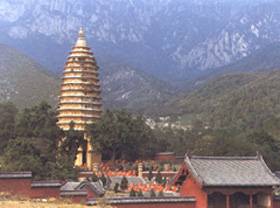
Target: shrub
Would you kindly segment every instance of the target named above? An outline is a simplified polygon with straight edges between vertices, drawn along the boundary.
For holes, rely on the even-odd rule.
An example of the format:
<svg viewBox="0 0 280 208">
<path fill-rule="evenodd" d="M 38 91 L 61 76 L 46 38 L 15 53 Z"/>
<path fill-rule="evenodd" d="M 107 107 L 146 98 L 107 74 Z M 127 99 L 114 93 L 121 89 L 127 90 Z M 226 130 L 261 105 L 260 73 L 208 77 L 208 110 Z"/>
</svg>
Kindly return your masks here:
<svg viewBox="0 0 280 208">
<path fill-rule="evenodd" d="M 148 176 L 148 180 L 151 181 L 153 179 L 153 175 L 152 168 L 150 168 L 149 171 Z"/>
<path fill-rule="evenodd" d="M 144 197 L 144 195 L 141 189 L 137 194 L 138 197 Z"/>
<path fill-rule="evenodd" d="M 114 187 L 114 192 L 117 193 L 119 192 L 119 183 L 116 183 Z"/>
<path fill-rule="evenodd" d="M 132 197 L 136 197 L 136 192 L 133 190 L 135 189 L 131 189 L 129 196 Z"/>
<path fill-rule="evenodd" d="M 159 170 L 156 176 L 156 179 L 155 179 L 158 184 L 162 184 L 162 176 L 160 171 Z"/>
<path fill-rule="evenodd" d="M 164 197 L 164 195 L 163 191 L 161 191 L 158 193 L 158 197 Z"/>
<path fill-rule="evenodd" d="M 122 190 L 126 190 L 128 187 L 128 181 L 126 177 L 124 176 L 121 181 L 120 187 Z"/>
<path fill-rule="evenodd" d="M 101 178 L 100 176 L 100 180 L 101 180 L 104 187 L 106 186 L 107 182 L 107 180 L 104 174 L 102 174 Z"/>
<path fill-rule="evenodd" d="M 156 194 L 154 190 L 152 188 L 150 191 L 150 197 L 154 198 L 155 196 L 156 198 Z"/>
</svg>

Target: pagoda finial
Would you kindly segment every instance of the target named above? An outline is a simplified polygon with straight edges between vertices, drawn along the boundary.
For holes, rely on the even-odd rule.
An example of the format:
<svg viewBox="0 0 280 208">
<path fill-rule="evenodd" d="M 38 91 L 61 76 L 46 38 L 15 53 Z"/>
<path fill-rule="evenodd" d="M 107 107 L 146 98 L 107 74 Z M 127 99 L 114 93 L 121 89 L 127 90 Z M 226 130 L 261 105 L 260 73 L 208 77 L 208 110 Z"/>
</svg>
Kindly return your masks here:
<svg viewBox="0 0 280 208">
<path fill-rule="evenodd" d="M 87 41 L 86 43 L 85 33 L 83 27 L 80 27 L 79 34 L 78 32 L 78 37 L 75 47 L 87 47 Z"/>
<path fill-rule="evenodd" d="M 80 27 L 79 32 L 79 37 L 85 37 L 85 33 L 83 27 Z"/>
</svg>

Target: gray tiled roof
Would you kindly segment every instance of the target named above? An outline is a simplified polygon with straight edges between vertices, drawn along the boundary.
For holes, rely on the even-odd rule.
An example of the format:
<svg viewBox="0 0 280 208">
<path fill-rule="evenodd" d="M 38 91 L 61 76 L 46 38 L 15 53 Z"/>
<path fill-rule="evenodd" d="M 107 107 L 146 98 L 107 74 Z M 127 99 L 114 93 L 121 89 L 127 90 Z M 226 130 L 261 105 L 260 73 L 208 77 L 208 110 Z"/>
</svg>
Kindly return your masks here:
<svg viewBox="0 0 280 208">
<path fill-rule="evenodd" d="M 2 179 L 17 178 L 32 178 L 32 172 L 0 172 L 0 178 Z"/>
<path fill-rule="evenodd" d="M 82 183 L 80 182 L 67 182 L 59 189 L 62 191 L 72 191 L 76 190 L 76 188 Z"/>
<path fill-rule="evenodd" d="M 77 190 L 79 191 L 64 191 L 60 193 L 60 196 L 86 196 L 87 194 L 87 192 L 85 191 L 81 191 Z"/>
<path fill-rule="evenodd" d="M 95 182 L 84 181 L 79 184 L 76 188 L 76 190 L 81 190 L 86 186 L 87 186 L 95 193 L 99 196 L 101 196 L 105 194 L 105 190 L 101 181 L 100 180 Z"/>
<path fill-rule="evenodd" d="M 202 185 L 207 186 L 269 186 L 280 185 L 280 181 L 270 170 L 265 163 L 261 156 L 251 157 L 209 157 L 195 156 L 189 157 L 187 156 L 185 160 L 188 167 L 191 173 Z"/>
<path fill-rule="evenodd" d="M 126 176 L 127 180 L 128 180 L 128 184 L 135 184 L 133 185 L 140 184 L 145 184 L 146 182 L 142 177 L 134 176 Z M 111 181 L 110 188 L 113 189 L 116 183 L 122 184 L 121 183 L 123 176 L 113 176 L 109 178 L 111 179 Z"/>
<path fill-rule="evenodd" d="M 31 187 L 32 186 L 33 188 L 40 187 L 60 187 L 62 186 L 62 182 L 60 181 L 54 180 L 50 180 L 48 181 L 32 181 Z"/>
<path fill-rule="evenodd" d="M 104 189 L 101 181 L 94 182 L 84 181 L 82 182 L 68 182 L 63 185 L 60 190 L 62 191 L 60 192 L 78 192 L 84 190 L 84 187 L 87 186 L 93 190 L 98 196 L 104 195 L 105 193 L 105 189 Z"/>
</svg>

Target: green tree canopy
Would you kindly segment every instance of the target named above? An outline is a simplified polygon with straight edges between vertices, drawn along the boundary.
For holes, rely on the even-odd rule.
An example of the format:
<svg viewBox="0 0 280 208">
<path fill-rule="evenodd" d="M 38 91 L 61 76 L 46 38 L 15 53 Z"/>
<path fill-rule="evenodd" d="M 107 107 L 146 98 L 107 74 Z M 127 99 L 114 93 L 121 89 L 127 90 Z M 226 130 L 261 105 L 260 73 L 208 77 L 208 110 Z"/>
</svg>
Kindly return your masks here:
<svg viewBox="0 0 280 208">
<path fill-rule="evenodd" d="M 10 139 L 14 139 L 15 137 L 15 130 L 16 122 L 17 108 L 11 103 L 2 103 L 4 104 L 0 104 L 0 127 L 0 150 L 2 153 L 4 149 Z"/>
<path fill-rule="evenodd" d="M 124 111 L 106 111 L 103 115 L 100 121 L 93 125 L 89 127 L 89 131 L 93 138 L 92 143 L 96 150 L 105 153 L 109 153 L 109 159 L 115 160 L 117 158 L 129 160 L 134 160 L 140 157 L 149 157 L 153 155 L 155 151 L 156 143 L 157 143 L 149 126 L 145 123 L 144 119 L 140 116 L 134 116 Z"/>
<path fill-rule="evenodd" d="M 48 179 L 46 178 L 55 179 L 74 178 L 76 175 L 76 171 L 73 167 L 75 158 L 69 153 L 75 148 L 68 148 L 76 145 L 70 142 L 75 141 L 72 130 L 67 136 L 63 135 L 62 131 L 56 126 L 56 114 L 47 103 L 43 102 L 40 104 L 30 108 L 26 108 L 18 114 L 15 107 L 11 104 L 0 104 L 0 111 L 4 116 L 0 118 L 0 125 L 5 128 L 0 129 L 0 146 L 3 150 L 1 156 L 1 169 L 11 171 L 32 171 L 35 177 L 39 178 Z M 58 149 L 58 143 L 61 138 L 65 138 L 66 144 L 62 145 L 63 148 Z M 1 143 L 2 142 L 5 138 L 5 142 Z"/>
</svg>

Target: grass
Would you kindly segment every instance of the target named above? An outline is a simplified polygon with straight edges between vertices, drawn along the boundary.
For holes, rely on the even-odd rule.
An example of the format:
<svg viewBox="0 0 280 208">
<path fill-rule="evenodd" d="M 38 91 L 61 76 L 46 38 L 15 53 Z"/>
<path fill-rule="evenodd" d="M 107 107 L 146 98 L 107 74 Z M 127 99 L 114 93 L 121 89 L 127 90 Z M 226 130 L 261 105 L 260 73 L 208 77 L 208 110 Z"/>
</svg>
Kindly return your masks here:
<svg viewBox="0 0 280 208">
<path fill-rule="evenodd" d="M 88 206 L 77 204 L 72 204 L 65 202 L 44 202 L 26 201 L 16 201 L 9 200 L 5 201 L 0 201 L 0 208 L 84 208 Z"/>
</svg>

